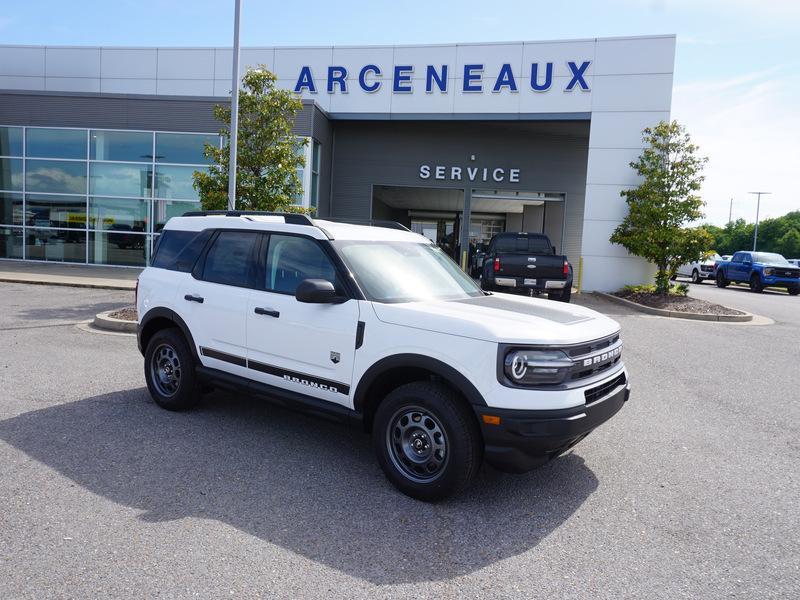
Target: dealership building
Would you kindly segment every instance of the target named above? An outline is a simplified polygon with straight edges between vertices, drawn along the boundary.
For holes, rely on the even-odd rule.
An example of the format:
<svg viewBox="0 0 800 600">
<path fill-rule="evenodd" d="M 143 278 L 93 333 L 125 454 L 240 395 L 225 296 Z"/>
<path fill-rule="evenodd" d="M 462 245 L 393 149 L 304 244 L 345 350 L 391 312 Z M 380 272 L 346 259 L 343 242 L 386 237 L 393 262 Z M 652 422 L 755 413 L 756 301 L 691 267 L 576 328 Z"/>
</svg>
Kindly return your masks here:
<svg viewBox="0 0 800 600">
<path fill-rule="evenodd" d="M 675 41 L 674 35 L 558 41 L 410 46 L 246 48 L 241 51 L 241 67 L 263 65 L 276 74 L 279 86 L 301 94 L 304 106 L 294 125 L 295 134 L 307 139 L 299 204 L 315 208 L 319 217 L 395 220 L 432 239 L 465 267 L 496 232 L 508 231 L 544 232 L 573 265 L 583 290 L 608 290 L 650 278 L 652 266 L 608 241 L 628 210 L 620 192 L 639 183 L 629 164 L 642 152 L 642 129 L 670 117 Z M 221 143 L 212 107 L 230 100 L 232 53 L 231 48 L 157 48 L 0 46 L 0 259 L 134 266 L 145 266 L 160 229 L 169 217 L 199 207 L 191 174 L 208 166 L 203 154 L 204 143 Z"/>
</svg>

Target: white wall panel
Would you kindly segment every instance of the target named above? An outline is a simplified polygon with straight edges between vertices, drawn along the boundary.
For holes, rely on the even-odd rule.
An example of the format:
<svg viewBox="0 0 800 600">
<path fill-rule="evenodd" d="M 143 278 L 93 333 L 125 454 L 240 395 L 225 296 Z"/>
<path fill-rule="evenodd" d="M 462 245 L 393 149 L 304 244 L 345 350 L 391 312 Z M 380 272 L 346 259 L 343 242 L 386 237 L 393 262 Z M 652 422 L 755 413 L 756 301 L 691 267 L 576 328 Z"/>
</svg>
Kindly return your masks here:
<svg viewBox="0 0 800 600">
<path fill-rule="evenodd" d="M 312 93 L 306 90 L 301 94 L 301 98 L 313 100 L 324 110 L 329 110 L 332 96 L 325 91 L 324 82 L 321 89 L 318 82 L 318 89 L 322 90 L 316 93 Z M 279 88 L 289 90 L 293 90 L 296 83 L 296 79 L 278 79 L 275 85 Z"/>
<path fill-rule="evenodd" d="M 482 64 L 484 68 L 484 78 L 495 78 L 503 64 L 507 63 L 511 65 L 512 70 L 515 76 L 519 76 L 522 71 L 522 62 L 523 46 L 520 42 L 515 44 L 501 44 L 457 45 L 457 51 L 456 68 L 455 72 L 456 78 L 463 78 L 465 64 Z"/>
<path fill-rule="evenodd" d="M 652 282 L 655 271 L 653 266 L 643 259 L 636 257 L 621 258 L 617 257 L 589 256 L 584 255 L 583 262 L 582 289 L 586 291 L 594 290 L 609 292 L 618 290 L 625 285 L 635 283 L 647 283 Z"/>
<path fill-rule="evenodd" d="M 669 120 L 669 113 L 664 111 L 654 112 L 605 112 L 597 111 L 592 113 L 591 122 L 590 139 L 589 144 L 590 148 L 641 148 L 643 144 L 641 131 L 646 127 L 655 126 L 660 120 Z"/>
<path fill-rule="evenodd" d="M 45 55 L 45 73 L 46 77 L 77 77 L 100 78 L 101 48 L 75 48 L 47 47 Z"/>
<path fill-rule="evenodd" d="M 153 95 L 157 93 L 157 82 L 155 78 L 151 79 L 126 79 L 104 78 L 100 80 L 100 92 L 105 93 L 132 94 L 140 94 Z"/>
<path fill-rule="evenodd" d="M 525 42 L 523 48 L 522 63 L 526 76 L 530 78 L 531 63 L 540 63 L 540 72 L 544 74 L 545 63 L 549 62 L 553 63 L 553 76 L 567 77 L 571 75 L 571 71 L 568 66 L 567 62 L 574 62 L 578 65 L 587 60 L 592 61 L 585 74 L 591 76 L 594 72 L 595 46 L 594 40 L 588 41 L 552 42 Z"/>
<path fill-rule="evenodd" d="M 45 80 L 45 90 L 50 91 L 85 92 L 92 93 L 100 93 L 100 78 L 81 78 L 59 77 L 47 77 Z"/>
<path fill-rule="evenodd" d="M 393 63 L 394 51 L 393 47 L 377 47 L 367 51 L 363 48 L 341 48 L 335 47 L 333 50 L 331 66 L 344 66 L 348 72 L 348 86 L 358 87 L 358 78 L 361 68 L 369 64 L 374 64 L 381 69 L 380 79 L 391 81 L 393 74 L 393 64 L 403 64 L 401 63 Z M 374 74 L 370 74 L 370 79 L 379 79 Z M 323 75 L 327 78 L 327 71 Z"/>
<path fill-rule="evenodd" d="M 203 96 L 212 96 L 214 92 L 214 82 L 212 79 L 204 80 L 194 79 L 190 80 L 184 79 L 159 79 L 157 82 L 157 94 L 162 95 L 180 95 Z"/>
<path fill-rule="evenodd" d="M 640 149 L 589 149 L 587 172 L 587 184 L 604 184 L 637 185 L 639 180 L 635 172 L 630 168 L 629 163 L 636 160 L 641 153 Z"/>
<path fill-rule="evenodd" d="M 393 49 L 395 65 L 413 65 L 417 67 L 411 78 L 424 81 L 426 74 L 425 66 L 433 64 L 439 71 L 442 65 L 448 65 L 448 78 L 454 78 L 457 68 L 456 59 L 457 45 L 449 45 L 443 46 L 432 45 L 428 46 L 397 46 Z"/>
<path fill-rule="evenodd" d="M 432 113 L 451 113 L 454 109 L 455 94 L 451 93 L 443 93 L 436 91 L 430 93 L 426 93 L 423 88 L 416 84 L 415 89 L 416 91 L 412 94 L 392 94 L 391 99 L 391 109 L 392 113 L 415 113 L 419 114 Z"/>
<path fill-rule="evenodd" d="M 256 67 L 261 64 L 265 65 L 270 70 L 274 70 L 274 56 L 275 52 L 273 48 L 242 48 L 240 51 L 240 66 L 239 70 L 240 76 L 244 74 L 248 67 Z M 214 75 L 215 79 L 219 80 L 227 78 L 230 81 L 232 74 L 232 49 L 225 49 L 219 48 L 215 50 Z"/>
<path fill-rule="evenodd" d="M 0 75 L 11 76 L 26 76 L 43 77 L 45 74 L 45 49 L 42 47 L 37 48 L 8 46 L 9 47 L 0 47 Z"/>
<path fill-rule="evenodd" d="M 158 79 L 195 79 L 214 80 L 214 49 L 172 49 L 158 48 Z"/>
<path fill-rule="evenodd" d="M 597 41 L 596 55 L 594 67 L 595 73 L 599 75 L 622 74 L 635 74 L 672 73 L 674 68 L 675 38 L 671 37 L 627 39 L 601 39 Z"/>
<path fill-rule="evenodd" d="M 584 215 L 584 225 L 582 243 L 582 254 L 585 256 L 626 257 L 630 256 L 626 249 L 622 246 L 610 243 L 610 238 L 613 232 L 619 224 L 619 222 L 604 220 L 595 220 L 587 219 Z"/>
<path fill-rule="evenodd" d="M 619 222 L 623 220 L 628 211 L 627 205 L 624 198 L 620 196 L 620 192 L 625 189 L 630 189 L 632 186 L 586 184 L 586 198 L 584 210 L 584 218 L 587 220 L 607 220 Z"/>
<path fill-rule="evenodd" d="M 519 82 L 521 99 L 520 104 L 520 112 L 527 113 L 549 113 L 590 112 L 592 104 L 592 92 L 575 89 L 571 91 L 565 91 L 566 86 L 571 78 L 567 77 L 554 77 L 551 89 L 546 92 L 536 92 L 530 88 L 530 79 L 526 78 Z M 592 82 L 588 80 L 589 86 Z"/>
<path fill-rule="evenodd" d="M 123 49 L 103 48 L 101 54 L 101 77 L 119 79 L 155 79 L 157 75 L 157 50 L 152 48 L 144 49 Z"/>
<path fill-rule="evenodd" d="M 593 83 L 593 101 L 592 110 L 597 111 L 670 111 L 672 84 L 672 74 L 652 74 L 650 75 L 615 75 L 595 76 Z"/>
<path fill-rule="evenodd" d="M 41 91 L 45 89 L 45 77 L 32 77 L 14 76 L 0 75 L 0 89 Z"/>
<path fill-rule="evenodd" d="M 333 53 L 333 47 L 325 47 L 321 48 L 275 48 L 275 73 L 279 79 L 291 80 L 293 89 L 303 66 L 309 66 L 316 83 L 318 89 L 325 90 L 325 83 L 327 76 L 327 68 L 332 65 Z"/>
<path fill-rule="evenodd" d="M 327 94 L 327 92 L 320 92 L 318 96 L 324 94 L 329 96 L 329 111 L 334 113 L 343 111 L 352 112 L 379 113 L 389 113 L 391 108 L 392 97 L 390 81 L 383 81 L 378 91 L 367 94 L 358 93 L 346 94 Z"/>
</svg>

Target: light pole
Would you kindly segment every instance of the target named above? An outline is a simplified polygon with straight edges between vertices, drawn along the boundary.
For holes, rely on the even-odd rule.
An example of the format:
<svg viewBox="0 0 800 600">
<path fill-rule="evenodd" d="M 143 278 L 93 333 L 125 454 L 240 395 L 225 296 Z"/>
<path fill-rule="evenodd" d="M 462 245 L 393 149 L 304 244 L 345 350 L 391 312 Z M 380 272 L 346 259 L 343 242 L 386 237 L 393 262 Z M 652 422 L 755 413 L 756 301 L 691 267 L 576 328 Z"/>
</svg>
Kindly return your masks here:
<svg viewBox="0 0 800 600">
<path fill-rule="evenodd" d="M 230 143 L 229 170 L 228 210 L 235 210 L 236 204 L 236 181 L 238 130 L 238 105 L 239 83 L 239 61 L 240 57 L 239 36 L 241 4 L 241 0 L 235 0 L 234 39 L 233 43 L 232 72 L 232 86 L 231 119 L 230 128 L 231 132 Z"/>
<path fill-rule="evenodd" d="M 757 248 L 757 241 L 759 221 L 760 203 L 760 199 L 762 195 L 768 195 L 772 192 L 756 191 L 758 192 L 747 192 L 750 194 L 757 195 L 757 210 L 755 223 L 753 243 L 753 251 L 755 252 Z"/>
</svg>

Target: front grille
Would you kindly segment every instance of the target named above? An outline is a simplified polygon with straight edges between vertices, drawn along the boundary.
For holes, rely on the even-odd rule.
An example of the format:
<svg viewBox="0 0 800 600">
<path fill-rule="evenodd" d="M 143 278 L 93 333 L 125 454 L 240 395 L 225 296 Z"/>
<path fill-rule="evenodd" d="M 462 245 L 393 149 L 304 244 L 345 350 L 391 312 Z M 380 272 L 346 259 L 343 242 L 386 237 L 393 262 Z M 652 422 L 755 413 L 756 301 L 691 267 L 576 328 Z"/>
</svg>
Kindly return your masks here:
<svg viewBox="0 0 800 600">
<path fill-rule="evenodd" d="M 714 267 L 710 265 L 701 265 L 701 270 L 705 272 L 709 272 L 713 271 Z"/>
<path fill-rule="evenodd" d="M 795 278 L 800 277 L 800 271 L 796 270 L 781 270 L 775 269 L 775 275 L 780 277 Z"/>
<path fill-rule="evenodd" d="M 617 387 L 626 383 L 626 378 L 625 373 L 621 373 L 619 376 L 607 382 L 593 388 L 591 388 L 585 391 L 585 400 L 587 405 L 591 404 L 604 397 Z"/>
<path fill-rule="evenodd" d="M 616 343 L 619 339 L 619 334 L 614 334 L 614 335 L 598 340 L 584 344 L 567 348 L 564 349 L 570 357 L 575 357 L 590 354 L 612 345 Z"/>
</svg>

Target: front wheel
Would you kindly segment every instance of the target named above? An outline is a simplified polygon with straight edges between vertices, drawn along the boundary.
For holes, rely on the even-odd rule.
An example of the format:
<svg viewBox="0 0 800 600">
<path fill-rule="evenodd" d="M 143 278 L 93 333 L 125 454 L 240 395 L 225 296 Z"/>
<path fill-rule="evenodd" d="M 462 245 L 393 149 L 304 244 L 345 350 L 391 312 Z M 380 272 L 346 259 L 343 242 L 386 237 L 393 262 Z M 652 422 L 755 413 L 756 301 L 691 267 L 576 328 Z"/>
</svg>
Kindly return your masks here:
<svg viewBox="0 0 800 600">
<path fill-rule="evenodd" d="M 718 288 L 723 288 L 727 287 L 729 283 L 725 276 L 723 271 L 719 270 L 716 275 L 716 284 Z"/>
<path fill-rule="evenodd" d="M 441 500 L 465 488 L 475 476 L 482 460 L 483 448 L 480 432 L 474 415 L 464 400 L 445 385 L 421 381 L 402 385 L 391 392 L 379 405 L 373 425 L 373 442 L 379 464 L 387 477 L 395 487 L 408 496 L 423 501 Z"/>
<path fill-rule="evenodd" d="M 760 277 L 756 272 L 751 277 L 749 285 L 751 292 L 757 293 L 761 293 L 763 290 L 763 284 Z"/>
<path fill-rule="evenodd" d="M 199 387 L 195 376 L 193 356 L 182 334 L 176 329 L 170 328 L 157 331 L 147 344 L 144 363 L 146 384 L 153 399 L 160 407 L 170 410 L 180 410 L 192 407 L 199 398 Z"/>
</svg>

